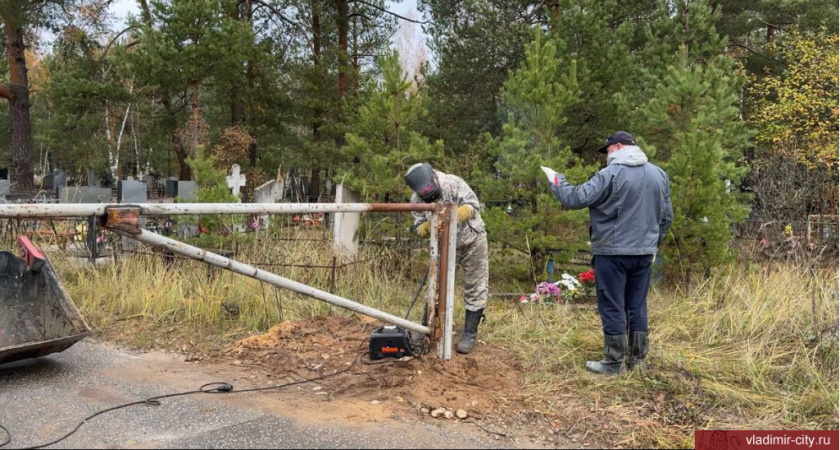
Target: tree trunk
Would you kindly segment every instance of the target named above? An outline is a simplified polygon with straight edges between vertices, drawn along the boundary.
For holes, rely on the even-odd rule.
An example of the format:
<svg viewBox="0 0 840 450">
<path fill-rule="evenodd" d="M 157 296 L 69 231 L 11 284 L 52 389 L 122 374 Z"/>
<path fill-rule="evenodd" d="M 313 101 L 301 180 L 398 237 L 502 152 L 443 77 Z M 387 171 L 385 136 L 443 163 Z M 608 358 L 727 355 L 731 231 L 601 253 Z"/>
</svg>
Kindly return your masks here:
<svg viewBox="0 0 840 450">
<path fill-rule="evenodd" d="M 12 183 L 11 191 L 17 193 L 33 192 L 35 190 L 31 138 L 30 104 L 26 63 L 24 53 L 23 29 L 12 24 L 5 20 L 5 25 L 7 52 L 10 82 L 8 86 L 0 85 L 0 95 L 9 101 L 11 129 L 11 164 L 9 176 Z"/>
<path fill-rule="evenodd" d="M 314 203 L 318 202 L 320 191 L 320 168 L 316 166 L 312 168 L 310 176 L 309 193 L 309 202 Z"/>
<path fill-rule="evenodd" d="M 179 180 L 191 180 L 191 169 L 186 163 L 186 153 L 177 129 L 174 123 L 174 115 L 171 98 L 168 92 L 164 90 L 160 95 L 162 104 L 170 119 L 173 123 L 171 123 L 172 129 L 170 133 L 170 142 L 178 160 L 179 164 Z M 151 29 L 153 26 L 151 12 L 147 0 L 138 0 L 141 8 L 141 16 L 145 25 Z"/>
<path fill-rule="evenodd" d="M 179 164 L 179 180 L 191 180 L 191 169 L 186 163 L 186 159 L 187 155 L 178 132 L 178 130 L 173 124 L 170 134 L 170 142 L 178 160 Z M 172 106 L 170 96 L 166 93 L 161 94 L 161 101 L 170 118 L 174 117 L 172 110 Z"/>
<path fill-rule="evenodd" d="M 192 83 L 191 90 L 192 125 L 191 148 L 190 147 L 191 156 L 195 157 L 197 147 L 200 143 L 200 133 L 201 115 L 199 99 L 199 81 L 195 79 Z"/>
<path fill-rule="evenodd" d="M 256 118 L 252 108 L 248 108 L 244 110 L 246 117 L 246 122 L 248 126 L 248 130 L 254 138 L 249 148 L 249 158 L 251 167 L 254 168 L 257 166 L 257 150 L 258 150 L 256 138 Z M 246 62 L 246 86 L 245 97 L 248 101 L 249 106 L 253 102 L 251 101 L 255 88 L 255 63 L 250 56 Z M 246 1 L 245 17 L 249 26 L 253 33 L 253 7 L 250 1 Z"/>
<path fill-rule="evenodd" d="M 242 96 L 241 83 L 237 80 L 231 83 L 230 92 L 230 102 L 231 126 L 245 125 L 245 105 Z M 233 2 L 229 14 L 232 19 L 238 21 L 249 21 L 248 14 L 242 15 L 239 11 L 238 2 Z M 250 9 L 250 1 L 244 2 L 246 8 Z M 237 69 L 237 78 L 241 77 L 241 71 Z"/>
<path fill-rule="evenodd" d="M 339 49 L 339 62 L 338 71 L 339 97 L 343 100 L 348 89 L 349 58 L 348 53 L 348 35 L 349 29 L 348 25 L 349 7 L 348 0 L 337 0 L 337 22 Z"/>
<path fill-rule="evenodd" d="M 191 180 L 191 170 L 186 161 L 187 156 L 187 152 L 178 137 L 177 131 L 173 131 L 170 135 L 170 140 L 178 160 L 180 169 L 179 176 L 179 180 L 183 180 L 186 181 Z"/>
<path fill-rule="evenodd" d="M 358 25 L 357 21 L 358 17 L 354 15 L 353 20 L 352 34 L 353 36 L 353 61 L 352 65 L 353 71 L 353 94 L 357 93 L 359 89 L 359 83 L 360 75 L 359 77 L 360 67 L 359 63 L 358 32 Z"/>
<path fill-rule="evenodd" d="M 312 0 L 312 19 L 313 41 L 313 63 L 315 71 L 320 77 L 321 74 L 320 56 L 321 46 L 321 38 L 320 15 L 318 0 Z M 318 194 L 320 187 L 320 169 L 318 165 L 317 158 L 313 158 L 312 163 L 313 164 L 310 175 L 310 181 L 308 199 L 309 202 L 317 202 Z M 319 105 L 316 105 L 313 112 L 313 142 L 318 143 L 321 138 L 321 131 L 320 131 L 323 113 Z"/>
</svg>

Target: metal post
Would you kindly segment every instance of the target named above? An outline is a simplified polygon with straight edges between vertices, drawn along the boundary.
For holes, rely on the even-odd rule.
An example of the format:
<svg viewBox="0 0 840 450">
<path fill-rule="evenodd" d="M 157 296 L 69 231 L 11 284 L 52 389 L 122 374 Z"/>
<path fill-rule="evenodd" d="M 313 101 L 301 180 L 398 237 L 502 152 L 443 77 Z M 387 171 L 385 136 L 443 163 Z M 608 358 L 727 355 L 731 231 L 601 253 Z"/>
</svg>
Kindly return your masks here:
<svg viewBox="0 0 840 450">
<path fill-rule="evenodd" d="M 435 331 L 441 333 L 438 342 L 438 356 L 447 361 L 452 358 L 452 344 L 454 293 L 456 263 L 457 215 L 453 204 L 446 203 L 440 215 L 440 254 L 438 296 L 437 303 L 439 318 Z"/>
<path fill-rule="evenodd" d="M 450 273 L 454 276 L 455 261 L 453 257 L 455 249 L 451 239 L 455 231 L 452 226 L 453 206 L 450 202 L 443 206 L 439 216 L 440 230 L 438 235 L 440 250 L 437 308 L 438 318 L 435 329 L 435 335 L 438 339 L 438 355 L 445 360 L 451 359 L 452 324 L 452 316 L 451 309 L 454 278 L 450 277 Z"/>
<path fill-rule="evenodd" d="M 430 225 L 430 245 L 427 301 L 428 320 L 427 325 L 431 328 L 432 332 L 430 338 L 433 342 L 440 338 L 440 328 L 437 324 L 438 319 L 437 302 L 438 294 L 439 266 L 440 260 L 437 230 L 437 224 L 440 222 L 439 213 L 431 214 Z M 444 356 L 439 353 L 439 357 Z"/>
<path fill-rule="evenodd" d="M 446 301 L 446 312 L 444 328 L 444 354 L 443 359 L 447 361 L 452 358 L 453 335 L 455 278 L 456 273 L 457 221 L 457 215 L 454 203 L 449 209 L 449 218 L 450 222 L 449 229 L 449 239 L 447 256 L 448 260 L 446 276 L 447 278 Z"/>
<path fill-rule="evenodd" d="M 258 280 L 330 303 L 383 321 L 410 330 L 425 334 L 431 333 L 429 328 L 344 298 L 286 278 L 190 245 L 157 234 L 143 229 L 131 229 L 123 224 L 109 224 L 105 227 L 123 236 L 129 237 L 150 245 L 164 247 L 172 252 L 250 277 Z"/>
</svg>

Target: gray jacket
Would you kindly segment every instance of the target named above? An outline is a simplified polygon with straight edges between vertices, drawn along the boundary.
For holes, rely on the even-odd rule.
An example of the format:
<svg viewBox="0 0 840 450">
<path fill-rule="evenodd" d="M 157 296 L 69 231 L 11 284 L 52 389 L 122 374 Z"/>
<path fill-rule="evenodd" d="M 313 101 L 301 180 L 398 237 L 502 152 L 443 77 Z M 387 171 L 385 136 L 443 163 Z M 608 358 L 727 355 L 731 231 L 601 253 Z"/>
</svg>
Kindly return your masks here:
<svg viewBox="0 0 840 450">
<path fill-rule="evenodd" d="M 590 237 L 593 255 L 650 255 L 655 254 L 673 220 L 673 213 L 668 176 L 662 169 L 651 163 L 639 147 L 629 146 L 609 155 L 607 166 L 586 182 L 578 186 L 571 186 L 562 174 L 557 175 L 558 184 L 550 184 L 551 190 L 560 202 L 569 209 L 589 208 L 590 220 Z"/>
</svg>

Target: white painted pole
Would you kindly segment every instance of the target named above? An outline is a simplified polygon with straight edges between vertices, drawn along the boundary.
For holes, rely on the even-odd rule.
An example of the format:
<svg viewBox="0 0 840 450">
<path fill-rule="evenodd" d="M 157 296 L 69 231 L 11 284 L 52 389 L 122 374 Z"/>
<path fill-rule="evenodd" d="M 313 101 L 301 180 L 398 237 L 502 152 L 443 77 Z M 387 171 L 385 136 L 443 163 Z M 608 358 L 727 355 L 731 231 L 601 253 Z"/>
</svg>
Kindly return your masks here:
<svg viewBox="0 0 840 450">
<path fill-rule="evenodd" d="M 108 228 L 117 233 L 151 245 L 163 247 L 175 253 L 250 277 L 269 284 L 286 289 L 324 301 L 333 305 L 345 308 L 383 321 L 400 327 L 427 335 L 431 332 L 429 328 L 393 315 L 289 279 L 222 256 L 140 228 L 140 234 L 127 233 L 118 229 Z"/>
<path fill-rule="evenodd" d="M 296 203 L 292 204 L 280 203 L 273 204 L 257 203 L 230 204 L 225 203 L 148 203 L 144 204 L 0 204 L 0 218 L 41 218 L 86 217 L 93 215 L 104 215 L 107 207 L 124 206 L 140 207 L 141 215 L 192 215 L 215 214 L 275 214 L 304 213 L 373 212 L 427 211 L 434 212 L 435 204 L 420 204 L 404 203 L 396 204 L 350 203 L 341 204 L 331 203 Z"/>
<path fill-rule="evenodd" d="M 446 311 L 446 316 L 444 328 L 444 339 L 445 343 L 444 356 L 444 360 L 450 360 L 452 356 L 453 338 L 453 334 L 455 291 L 456 260 L 457 232 L 458 225 L 457 218 L 457 211 L 453 205 L 450 217 L 450 221 L 449 247 L 447 270 Z"/>
</svg>

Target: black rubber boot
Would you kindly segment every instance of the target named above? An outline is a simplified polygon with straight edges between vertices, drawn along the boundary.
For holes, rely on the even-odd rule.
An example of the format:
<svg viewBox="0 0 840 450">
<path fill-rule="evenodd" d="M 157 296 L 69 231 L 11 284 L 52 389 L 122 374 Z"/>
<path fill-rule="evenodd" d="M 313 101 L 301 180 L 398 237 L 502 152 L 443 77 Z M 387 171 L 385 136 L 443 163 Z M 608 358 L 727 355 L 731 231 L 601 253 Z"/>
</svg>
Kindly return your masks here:
<svg viewBox="0 0 840 450">
<path fill-rule="evenodd" d="M 613 375 L 626 372 L 626 367 L 624 364 L 624 359 L 627 348 L 627 344 L 628 340 L 627 335 L 608 335 L 604 334 L 604 358 L 601 362 L 587 361 L 585 366 L 587 370 L 600 374 L 609 375 Z"/>
<path fill-rule="evenodd" d="M 637 367 L 644 367 L 644 361 L 649 351 L 649 341 L 647 332 L 635 331 L 630 331 L 629 336 L 629 349 L 630 353 L 628 359 L 628 369 L 631 370 Z"/>
<path fill-rule="evenodd" d="M 467 310 L 465 316 L 465 325 L 459 341 L 456 347 L 456 352 L 463 354 L 467 354 L 471 352 L 475 345 L 477 335 L 477 331 L 479 324 L 483 317 L 484 308 L 478 311 L 471 311 Z"/>
</svg>

